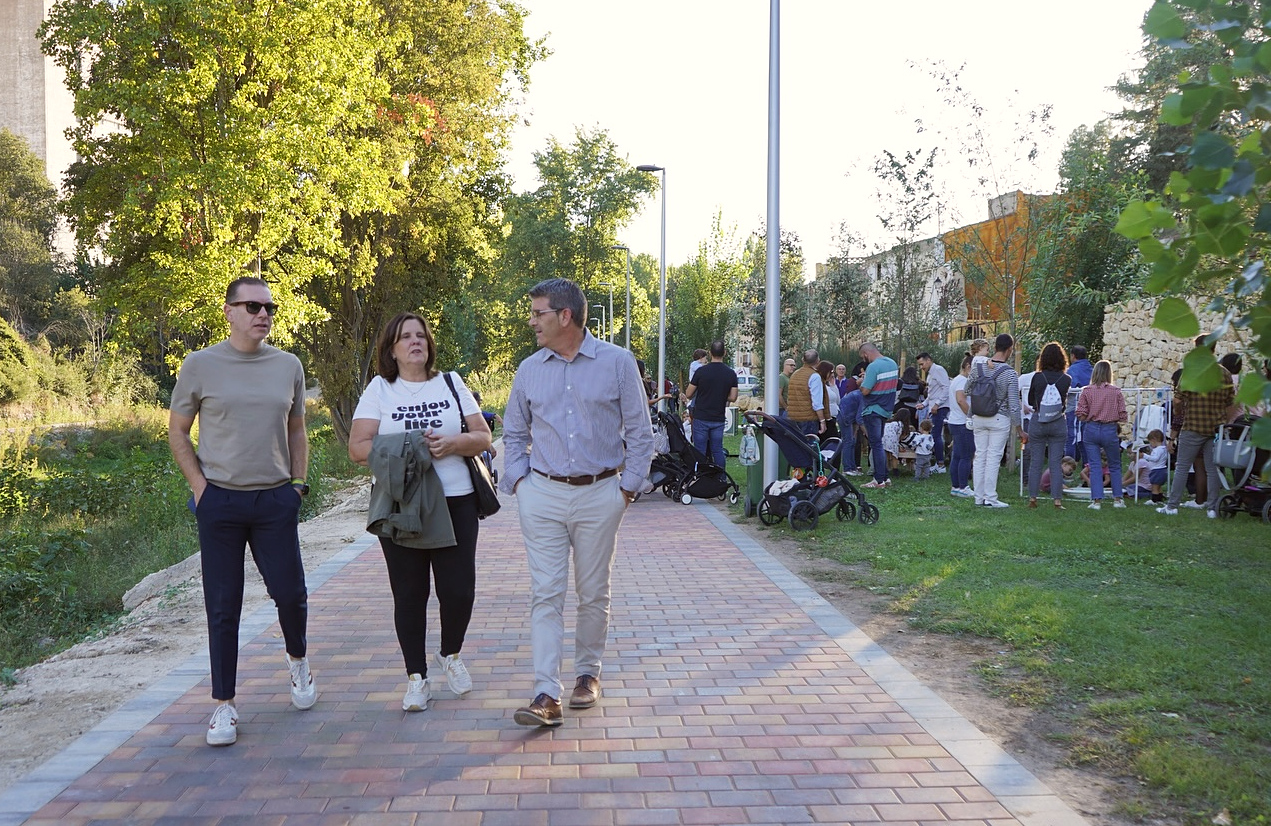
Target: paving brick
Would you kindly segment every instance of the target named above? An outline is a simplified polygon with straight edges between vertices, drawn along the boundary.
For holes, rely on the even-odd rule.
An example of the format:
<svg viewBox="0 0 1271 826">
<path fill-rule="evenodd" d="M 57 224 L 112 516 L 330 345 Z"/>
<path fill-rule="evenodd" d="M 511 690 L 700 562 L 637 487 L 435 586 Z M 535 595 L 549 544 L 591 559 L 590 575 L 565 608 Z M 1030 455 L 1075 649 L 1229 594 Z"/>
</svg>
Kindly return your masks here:
<svg viewBox="0 0 1271 826">
<path fill-rule="evenodd" d="M 712 506 L 686 507 L 650 496 L 628 509 L 614 566 L 611 638 L 600 707 L 567 713 L 559 729 L 526 729 L 510 720 L 532 691 L 525 562 L 513 497 L 498 515 L 483 522 L 478 557 L 478 597 L 464 652 L 475 690 L 460 699 L 439 688 L 427 713 L 403 714 L 398 706 L 404 683 L 382 555 L 368 537 L 349 549 L 340 568 L 310 594 L 310 657 L 321 693 L 314 709 L 302 713 L 289 706 L 278 629 L 267 609 L 244 619 L 254 630 L 240 653 L 240 741 L 231 748 L 209 749 L 202 740 L 211 704 L 207 679 L 183 694 L 59 793 L 26 810 L 30 823 L 155 822 L 324 826 L 329 823 L 392 826 L 444 822 L 449 826 L 650 826 L 654 824 L 943 823 L 1019 826 L 997 794 L 981 785 L 931 732 L 968 730 L 936 718 L 924 723 L 919 702 L 912 715 L 880 685 L 905 685 L 901 699 L 932 696 L 876 648 L 854 663 L 862 635 L 777 564 Z M 575 598 L 567 598 L 567 658 L 571 653 Z M 195 675 L 207 666 L 202 654 L 179 670 Z M 429 610 L 430 642 L 436 646 L 436 601 Z M 1066 807 L 1054 800 L 1066 824 L 1081 822 Z M 1020 794 L 1020 774 L 1012 770 L 1011 794 Z M 565 660 L 563 680 L 572 680 L 572 662 Z"/>
</svg>

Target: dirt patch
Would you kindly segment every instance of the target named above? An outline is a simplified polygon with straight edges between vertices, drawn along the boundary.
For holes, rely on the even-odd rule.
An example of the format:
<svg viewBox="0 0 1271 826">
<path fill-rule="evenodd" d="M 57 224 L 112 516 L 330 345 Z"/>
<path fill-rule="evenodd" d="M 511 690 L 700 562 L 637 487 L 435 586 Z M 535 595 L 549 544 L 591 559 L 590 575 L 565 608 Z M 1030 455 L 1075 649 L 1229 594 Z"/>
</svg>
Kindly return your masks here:
<svg viewBox="0 0 1271 826">
<path fill-rule="evenodd" d="M 148 579 L 129 593 L 128 602 L 137 606 L 99 638 L 85 641 L 39 664 L 17 672 L 17 685 L 0 693 L 0 742 L 6 744 L 0 762 L 0 792 L 48 759 L 140 691 L 205 647 L 206 629 L 197 565 L 187 561 Z M 1073 732 L 1061 716 L 1017 706 L 992 692 L 977 669 L 1003 659 L 1001 643 L 973 637 L 931 634 L 912 628 L 903 616 L 890 611 L 890 598 L 853 584 L 857 578 L 852 568 L 803 551 L 795 540 L 756 528 L 753 522 L 737 524 L 945 700 L 1024 765 L 1094 825 L 1131 826 L 1132 822 L 1114 815 L 1115 803 L 1140 796 L 1133 783 L 1110 779 L 1088 769 L 1069 765 L 1060 739 Z M 299 527 L 306 568 L 310 571 L 363 535 L 369 483 L 341 492 L 334 507 Z M 245 616 L 269 601 L 249 558 Z"/>
</svg>

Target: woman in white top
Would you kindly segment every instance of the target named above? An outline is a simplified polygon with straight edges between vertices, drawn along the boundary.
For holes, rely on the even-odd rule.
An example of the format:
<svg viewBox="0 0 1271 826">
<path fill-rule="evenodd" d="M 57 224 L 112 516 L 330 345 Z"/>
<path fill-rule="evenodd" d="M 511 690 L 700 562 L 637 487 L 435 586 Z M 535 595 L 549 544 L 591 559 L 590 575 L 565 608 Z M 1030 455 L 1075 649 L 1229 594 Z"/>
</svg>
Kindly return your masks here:
<svg viewBox="0 0 1271 826">
<path fill-rule="evenodd" d="M 974 437 L 969 427 L 970 403 L 965 391 L 974 356 L 968 352 L 964 357 L 958 374 L 951 379 L 949 389 L 950 404 L 948 417 L 946 421 L 953 441 L 949 470 L 952 496 L 969 497 L 975 495 L 969 487 L 975 450 Z"/>
<path fill-rule="evenodd" d="M 491 445 L 491 433 L 479 407 L 458 374 L 450 374 L 454 391 L 435 367 L 436 342 L 425 319 L 414 313 L 398 313 L 383 330 L 377 344 L 377 376 L 368 384 L 354 412 L 348 446 L 350 459 L 365 466 L 377 434 L 425 430 L 429 453 L 443 487 L 456 539 L 456 546 L 428 550 L 401 546 L 386 538 L 380 538 L 394 599 L 394 620 L 409 679 L 402 706 L 405 711 L 425 711 L 432 694 L 427 676 L 426 625 L 431 576 L 435 579 L 441 626 L 441 641 L 435 664 L 446 675 L 449 689 L 460 696 L 471 690 L 472 681 L 459 655 L 471 617 L 475 598 L 475 558 L 478 529 L 477 503 L 465 457 L 477 456 Z"/>
</svg>

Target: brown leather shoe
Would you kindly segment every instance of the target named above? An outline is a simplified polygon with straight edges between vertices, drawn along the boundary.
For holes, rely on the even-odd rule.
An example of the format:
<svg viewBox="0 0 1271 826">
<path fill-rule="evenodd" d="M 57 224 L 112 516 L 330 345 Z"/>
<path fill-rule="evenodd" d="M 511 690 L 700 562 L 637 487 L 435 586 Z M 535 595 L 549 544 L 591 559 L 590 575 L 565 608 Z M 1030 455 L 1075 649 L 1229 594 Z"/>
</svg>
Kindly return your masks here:
<svg viewBox="0 0 1271 826">
<path fill-rule="evenodd" d="M 569 702 L 569 707 L 575 709 L 595 707 L 601 695 L 601 688 L 599 680 L 595 677 L 590 675 L 583 675 L 578 677 Z"/>
<path fill-rule="evenodd" d="M 539 693 L 529 706 L 517 709 L 514 715 L 514 723 L 525 726 L 546 726 L 551 727 L 560 726 L 563 721 L 562 708 L 560 702 L 545 693 Z"/>
</svg>

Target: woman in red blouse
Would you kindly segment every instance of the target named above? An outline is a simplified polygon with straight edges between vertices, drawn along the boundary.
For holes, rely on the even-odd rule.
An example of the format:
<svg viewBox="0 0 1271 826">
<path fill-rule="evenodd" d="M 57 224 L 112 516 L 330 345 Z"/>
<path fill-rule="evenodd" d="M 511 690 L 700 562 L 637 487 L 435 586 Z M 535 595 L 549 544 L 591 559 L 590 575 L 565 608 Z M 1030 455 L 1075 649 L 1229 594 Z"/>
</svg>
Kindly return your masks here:
<svg viewBox="0 0 1271 826">
<path fill-rule="evenodd" d="M 1100 510 L 1103 497 L 1103 453 L 1106 455 L 1114 501 L 1113 507 L 1125 508 L 1122 493 L 1121 449 L 1119 438 L 1119 424 L 1128 420 L 1123 393 L 1113 382 L 1112 370 L 1109 361 L 1101 360 L 1093 368 L 1090 384 L 1083 388 L 1077 403 L 1076 418 L 1083 423 L 1082 438 L 1090 468 L 1091 501 L 1089 509 Z"/>
</svg>

